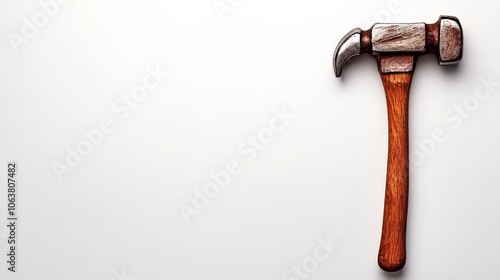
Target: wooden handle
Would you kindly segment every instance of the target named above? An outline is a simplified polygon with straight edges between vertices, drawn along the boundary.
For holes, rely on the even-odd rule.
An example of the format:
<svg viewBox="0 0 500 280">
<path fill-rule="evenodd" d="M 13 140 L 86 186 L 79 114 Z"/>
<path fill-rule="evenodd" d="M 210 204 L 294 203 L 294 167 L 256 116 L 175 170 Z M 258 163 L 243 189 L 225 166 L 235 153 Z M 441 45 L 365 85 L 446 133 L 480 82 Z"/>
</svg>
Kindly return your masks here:
<svg viewBox="0 0 500 280">
<path fill-rule="evenodd" d="M 413 73 L 392 73 L 390 74 L 381 74 L 382 81 L 384 86 L 387 101 L 389 133 L 388 159 L 385 200 L 382 231 L 378 260 L 378 264 L 383 270 L 391 272 L 397 271 L 403 268 L 406 258 L 406 234 L 409 176 L 408 124 L 408 108 L 410 87 Z"/>
</svg>

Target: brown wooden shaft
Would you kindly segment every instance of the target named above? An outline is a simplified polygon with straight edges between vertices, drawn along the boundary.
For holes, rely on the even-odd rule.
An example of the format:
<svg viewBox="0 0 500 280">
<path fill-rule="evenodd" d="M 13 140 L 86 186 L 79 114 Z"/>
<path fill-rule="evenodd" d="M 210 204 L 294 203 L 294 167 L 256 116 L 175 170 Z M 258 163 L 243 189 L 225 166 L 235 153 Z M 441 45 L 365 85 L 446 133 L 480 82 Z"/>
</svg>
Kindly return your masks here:
<svg viewBox="0 0 500 280">
<path fill-rule="evenodd" d="M 409 161 L 408 138 L 408 109 L 410 89 L 413 73 L 391 73 L 381 75 L 386 95 L 387 103 L 389 131 L 388 159 L 384 210 L 382 232 L 378 258 L 379 265 L 383 270 L 393 272 L 402 269 L 405 263 L 406 257 L 406 233 L 409 179 Z"/>
</svg>

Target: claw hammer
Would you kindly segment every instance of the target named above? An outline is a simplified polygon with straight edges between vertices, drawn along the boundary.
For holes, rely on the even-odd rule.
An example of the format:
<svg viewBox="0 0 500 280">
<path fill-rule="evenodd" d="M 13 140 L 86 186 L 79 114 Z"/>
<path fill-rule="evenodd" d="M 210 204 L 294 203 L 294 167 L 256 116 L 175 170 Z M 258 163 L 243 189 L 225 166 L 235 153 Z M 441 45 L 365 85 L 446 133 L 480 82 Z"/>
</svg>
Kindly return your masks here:
<svg viewBox="0 0 500 280">
<path fill-rule="evenodd" d="M 368 53 L 376 59 L 385 92 L 388 112 L 389 135 L 385 198 L 381 239 L 378 257 L 378 263 L 381 269 L 391 272 L 400 270 L 404 267 L 406 259 L 406 232 L 408 201 L 409 178 L 408 109 L 410 88 L 417 57 L 423 55 L 432 53 L 437 56 L 439 65 L 455 65 L 461 61 L 463 50 L 463 33 L 461 25 L 458 19 L 452 16 L 441 16 L 437 22 L 432 24 L 418 23 L 403 24 L 387 23 L 377 23 L 367 30 L 356 28 L 349 32 L 341 39 L 334 53 L 333 64 L 336 77 L 340 77 L 344 66 L 348 60 L 363 53 Z"/>
</svg>

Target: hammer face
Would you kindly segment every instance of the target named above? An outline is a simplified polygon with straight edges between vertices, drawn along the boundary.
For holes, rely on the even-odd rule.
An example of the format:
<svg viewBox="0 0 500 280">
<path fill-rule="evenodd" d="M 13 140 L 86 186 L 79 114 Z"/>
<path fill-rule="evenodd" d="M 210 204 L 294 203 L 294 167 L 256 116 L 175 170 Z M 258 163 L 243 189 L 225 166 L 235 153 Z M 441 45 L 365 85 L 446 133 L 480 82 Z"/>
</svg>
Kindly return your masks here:
<svg viewBox="0 0 500 280">
<path fill-rule="evenodd" d="M 438 56 L 440 65 L 450 65 L 457 64 L 461 60 L 462 54 L 462 29 L 459 22 L 457 18 L 451 17 L 442 18 L 440 22 L 439 49 L 439 54 Z"/>
</svg>

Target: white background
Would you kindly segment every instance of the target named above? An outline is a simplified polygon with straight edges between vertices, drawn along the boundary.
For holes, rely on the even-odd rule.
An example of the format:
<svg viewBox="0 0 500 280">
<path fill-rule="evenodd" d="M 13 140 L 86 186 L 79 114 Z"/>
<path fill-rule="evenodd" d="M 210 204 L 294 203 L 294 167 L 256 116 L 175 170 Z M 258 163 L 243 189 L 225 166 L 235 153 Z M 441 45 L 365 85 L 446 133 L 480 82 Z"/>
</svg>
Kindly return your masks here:
<svg viewBox="0 0 500 280">
<path fill-rule="evenodd" d="M 163 279 L 282 279 L 287 270 L 314 255 L 318 238 L 329 238 L 340 246 L 309 275 L 309 279 L 496 279 L 500 257 L 499 197 L 500 137 L 500 85 L 493 86 L 490 96 L 479 101 L 473 96 L 477 88 L 488 94 L 480 79 L 498 79 L 498 10 L 488 1 L 286 1 L 242 0 L 220 18 L 211 1 L 87 1 L 70 0 L 16 51 L 8 36 L 22 35 L 23 17 L 30 19 L 42 9 L 37 1 L 2 1 L 0 5 L 0 131 L 0 180 L 4 186 L 0 192 L 0 279 L 132 279 L 140 280 Z M 427 156 L 412 158 L 409 214 L 407 263 L 403 272 L 392 276 L 380 271 L 376 262 L 381 228 L 387 149 L 387 118 L 384 94 L 374 59 L 363 55 L 345 69 L 342 79 L 335 79 L 331 64 L 332 53 L 341 37 L 355 26 L 365 28 L 377 18 L 394 22 L 435 22 L 441 14 L 458 16 L 465 30 L 464 60 L 454 69 L 439 67 L 434 56 L 419 58 L 413 83 L 410 104 L 410 135 L 412 156 L 426 152 L 417 145 L 442 128 L 447 140 L 427 146 Z M 17 273 L 7 272 L 7 216 L 6 163 L 13 160 L 18 162 L 18 246 Z M 212 180 L 208 173 L 222 171 L 233 160 L 240 164 L 241 174 L 231 177 L 230 184 L 187 224 L 178 210 L 181 205 L 192 205 L 193 194 Z M 66 151 L 86 139 L 80 131 L 96 129 L 104 118 L 112 119 L 115 129 L 60 181 L 53 169 L 54 162 L 65 164 Z M 114 103 L 141 83 L 150 66 L 171 74 L 124 118 L 111 110 Z M 296 117 L 250 160 L 237 149 L 268 126 L 276 111 L 284 108 Z M 469 102 L 466 118 L 449 111 L 465 101 Z M 447 112 L 455 121 L 443 119 Z"/>
</svg>

